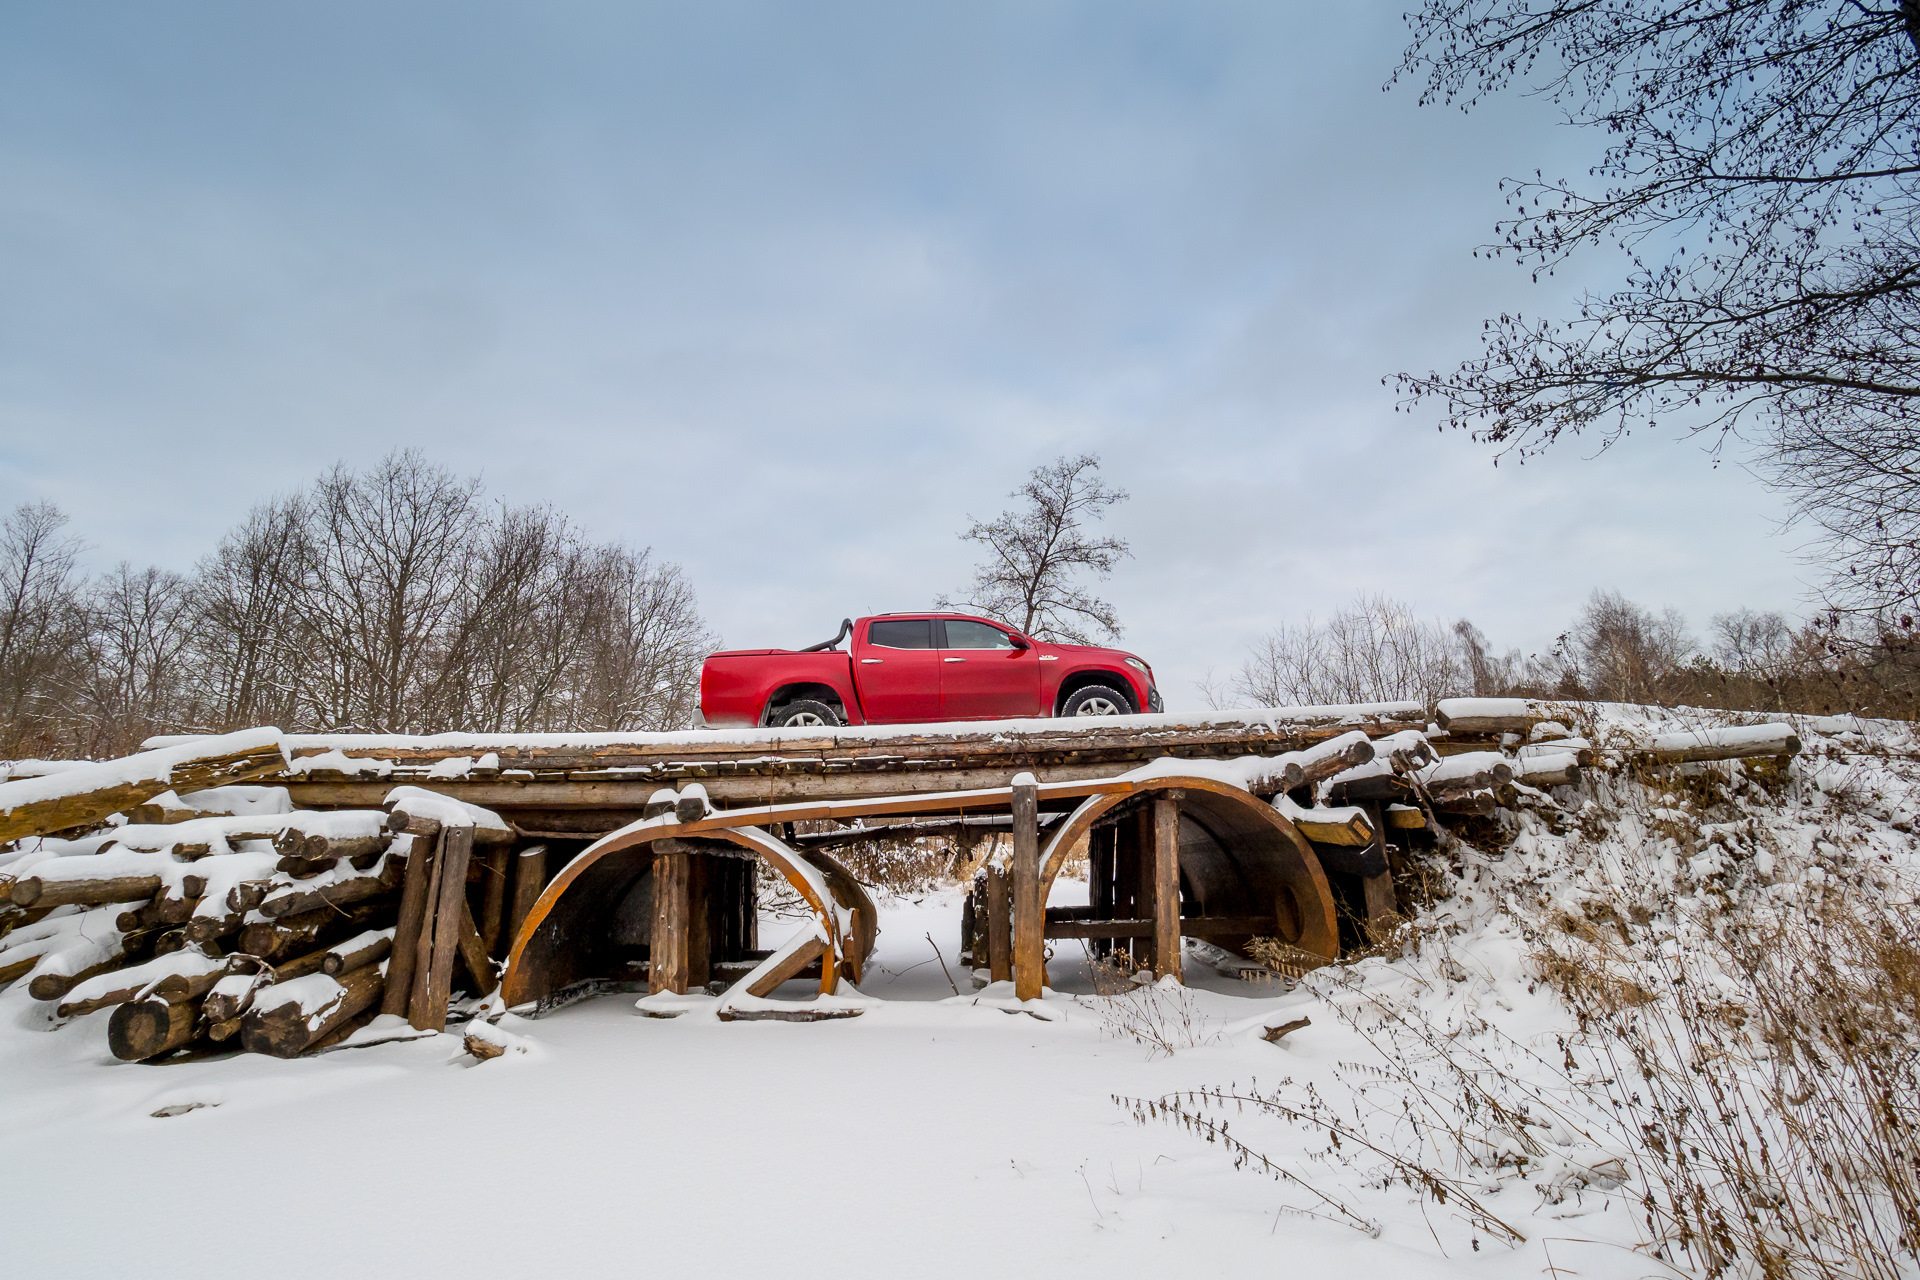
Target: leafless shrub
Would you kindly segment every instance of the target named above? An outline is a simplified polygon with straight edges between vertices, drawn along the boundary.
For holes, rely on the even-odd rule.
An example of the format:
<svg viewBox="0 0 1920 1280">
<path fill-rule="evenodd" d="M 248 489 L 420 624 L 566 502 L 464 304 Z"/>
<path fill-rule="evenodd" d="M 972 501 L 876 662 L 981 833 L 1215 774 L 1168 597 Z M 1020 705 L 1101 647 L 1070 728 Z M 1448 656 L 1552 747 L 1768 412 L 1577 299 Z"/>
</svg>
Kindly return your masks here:
<svg viewBox="0 0 1920 1280">
<path fill-rule="evenodd" d="M 1278 628 L 1262 639 L 1233 681 L 1233 692 L 1250 705 L 1339 704 L 1413 699 L 1427 705 L 1471 686 L 1457 646 L 1445 625 L 1418 620 L 1407 605 L 1382 595 L 1361 595 L 1354 604 L 1321 623 L 1311 619 Z"/>
<path fill-rule="evenodd" d="M 1199 1009 L 1194 993 L 1181 984 L 1154 982 L 1146 971 L 1135 971 L 1126 958 L 1110 958 L 1094 960 L 1090 966 L 1097 997 L 1076 1001 L 1096 1015 L 1104 1033 L 1119 1039 L 1129 1039 L 1148 1047 L 1151 1057 L 1170 1056 L 1182 1049 L 1196 1048 L 1221 1042 L 1222 1034 Z"/>
<path fill-rule="evenodd" d="M 1703 942 L 1694 947 L 1649 946 L 1636 964 L 1613 945 L 1543 947 L 1540 971 L 1572 1005 L 1585 1031 L 1575 1047 L 1591 1055 L 1609 1083 L 1603 1095 L 1621 1133 L 1632 1136 L 1643 1223 L 1654 1255 L 1716 1275 L 1891 1277 L 1908 1275 L 1920 1249 L 1920 932 L 1909 908 L 1875 904 L 1855 895 L 1778 917 L 1731 916 L 1686 931 Z"/>
</svg>

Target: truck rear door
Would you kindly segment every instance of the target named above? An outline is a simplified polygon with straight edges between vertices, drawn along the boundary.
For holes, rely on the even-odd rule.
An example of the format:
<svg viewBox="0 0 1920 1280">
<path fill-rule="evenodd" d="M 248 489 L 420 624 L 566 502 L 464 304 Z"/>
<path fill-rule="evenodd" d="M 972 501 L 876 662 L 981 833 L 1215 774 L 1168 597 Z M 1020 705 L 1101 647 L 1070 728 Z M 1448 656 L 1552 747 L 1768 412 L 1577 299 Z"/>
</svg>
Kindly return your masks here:
<svg viewBox="0 0 1920 1280">
<path fill-rule="evenodd" d="M 926 618 L 878 618 L 869 620 L 854 646 L 854 678 L 869 723 L 896 723 L 938 720 L 941 715 L 941 652 L 935 645 L 934 620 Z"/>
<path fill-rule="evenodd" d="M 944 619 L 945 646 L 942 651 L 941 719 L 962 720 L 1036 716 L 1040 714 L 1040 673 L 1035 651 L 1016 647 L 1008 633 L 983 621 Z"/>
</svg>

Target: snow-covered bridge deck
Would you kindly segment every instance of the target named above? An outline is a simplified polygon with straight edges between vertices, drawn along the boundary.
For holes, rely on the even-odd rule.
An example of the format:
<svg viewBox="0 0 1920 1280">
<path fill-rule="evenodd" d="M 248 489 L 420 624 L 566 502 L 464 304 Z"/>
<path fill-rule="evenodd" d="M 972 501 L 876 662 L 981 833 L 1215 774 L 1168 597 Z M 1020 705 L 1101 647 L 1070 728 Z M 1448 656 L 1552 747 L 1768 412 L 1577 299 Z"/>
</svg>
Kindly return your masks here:
<svg viewBox="0 0 1920 1280">
<path fill-rule="evenodd" d="M 293 770 L 259 780 L 285 785 L 301 807 L 376 806 L 396 782 L 416 782 L 469 802 L 516 815 L 523 827 L 587 834 L 612 830 L 636 815 L 656 789 L 698 780 L 722 807 L 875 797 L 1003 786 L 1018 772 L 1032 772 L 1042 782 L 1113 777 L 1163 757 L 1201 760 L 1278 755 L 1358 729 L 1373 737 L 1426 724 L 1428 711 L 1413 702 L 1068 720 L 1046 719 L 807 730 L 745 729 L 649 734 L 288 735 L 285 740 L 296 761 Z"/>
</svg>

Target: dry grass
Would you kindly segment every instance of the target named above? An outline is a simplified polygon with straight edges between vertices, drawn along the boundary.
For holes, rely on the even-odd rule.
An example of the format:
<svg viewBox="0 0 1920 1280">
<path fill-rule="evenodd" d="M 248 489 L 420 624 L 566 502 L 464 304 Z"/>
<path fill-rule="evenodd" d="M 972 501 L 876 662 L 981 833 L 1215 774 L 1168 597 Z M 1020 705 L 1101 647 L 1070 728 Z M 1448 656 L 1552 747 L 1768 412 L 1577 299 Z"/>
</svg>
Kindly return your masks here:
<svg viewBox="0 0 1920 1280">
<path fill-rule="evenodd" d="M 1200 1011 L 1193 993 L 1182 985 L 1156 983 L 1149 972 L 1135 969 L 1129 958 L 1109 958 L 1092 961 L 1090 968 L 1097 999 L 1077 999 L 1077 1003 L 1093 1012 L 1100 1021 L 1104 1032 L 1116 1038 L 1131 1039 L 1149 1048 L 1151 1056 L 1170 1056 L 1182 1049 L 1196 1048 L 1221 1042 L 1222 1034 Z"/>
<path fill-rule="evenodd" d="M 1694 921 L 1695 947 L 1649 946 L 1637 980 L 1622 977 L 1623 950 L 1602 945 L 1547 948 L 1540 953 L 1540 972 L 1574 1008 L 1584 1032 L 1568 1053 L 1587 1057 L 1609 1083 L 1601 1098 L 1635 1155 L 1638 1206 L 1652 1256 L 1714 1276 L 1883 1278 L 1910 1275 L 1920 1241 L 1920 930 L 1911 907 L 1854 896 L 1815 905 L 1804 915 Z"/>
</svg>

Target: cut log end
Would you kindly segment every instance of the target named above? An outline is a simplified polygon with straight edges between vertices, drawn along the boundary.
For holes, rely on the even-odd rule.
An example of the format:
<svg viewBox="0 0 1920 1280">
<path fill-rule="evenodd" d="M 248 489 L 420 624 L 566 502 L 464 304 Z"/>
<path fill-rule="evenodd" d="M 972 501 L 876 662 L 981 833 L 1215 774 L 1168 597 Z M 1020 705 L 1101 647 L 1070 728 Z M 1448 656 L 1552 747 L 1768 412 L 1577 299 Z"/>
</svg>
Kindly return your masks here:
<svg viewBox="0 0 1920 1280">
<path fill-rule="evenodd" d="M 183 1046 L 193 1039 L 199 1009 L 193 1004 L 171 1004 L 155 998 L 124 1003 L 115 1009 L 108 1028 L 109 1048 L 116 1058 L 125 1061 L 142 1061 Z"/>
</svg>

